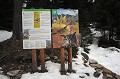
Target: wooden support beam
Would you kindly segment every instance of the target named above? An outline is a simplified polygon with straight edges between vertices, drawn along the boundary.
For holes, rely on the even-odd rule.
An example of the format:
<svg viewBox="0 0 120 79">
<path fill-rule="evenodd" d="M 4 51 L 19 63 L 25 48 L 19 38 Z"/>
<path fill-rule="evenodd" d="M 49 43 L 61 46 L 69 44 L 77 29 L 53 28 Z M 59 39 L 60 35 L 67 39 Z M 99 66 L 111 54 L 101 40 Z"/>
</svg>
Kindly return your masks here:
<svg viewBox="0 0 120 79">
<path fill-rule="evenodd" d="M 72 47 L 69 48 L 68 57 L 68 72 L 70 72 L 71 74 L 72 70 Z"/>
<path fill-rule="evenodd" d="M 66 74 L 65 65 L 65 49 L 64 48 L 60 48 L 60 52 L 61 64 L 61 71 L 60 69 L 61 75 L 65 75 Z"/>
<path fill-rule="evenodd" d="M 37 70 L 37 61 L 36 58 L 37 60 L 36 54 L 36 50 L 34 48 L 32 51 L 32 68 L 33 72 L 36 72 Z"/>
<path fill-rule="evenodd" d="M 41 71 L 44 72 L 46 71 L 45 66 L 45 53 L 44 49 L 40 49 L 40 54 L 41 66 Z"/>
</svg>

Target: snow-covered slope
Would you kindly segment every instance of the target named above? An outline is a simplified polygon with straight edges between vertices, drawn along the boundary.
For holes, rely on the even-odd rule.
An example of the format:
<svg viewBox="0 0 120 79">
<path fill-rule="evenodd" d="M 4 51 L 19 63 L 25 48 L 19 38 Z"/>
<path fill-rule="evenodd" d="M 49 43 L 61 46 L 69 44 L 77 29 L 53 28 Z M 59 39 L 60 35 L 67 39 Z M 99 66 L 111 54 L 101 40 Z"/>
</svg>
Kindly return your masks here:
<svg viewBox="0 0 120 79">
<path fill-rule="evenodd" d="M 97 45 L 98 41 L 99 38 L 98 37 L 102 36 L 100 32 L 99 31 L 95 31 L 95 29 L 91 29 L 92 33 L 96 34 L 93 36 L 95 37 L 94 40 L 93 44 L 89 46 L 90 52 L 89 57 L 96 60 L 97 61 L 99 61 L 97 62 L 109 69 L 117 74 L 119 74 L 120 76 L 120 49 L 114 48 L 116 47 L 112 47 L 106 48 L 98 47 L 98 43 Z"/>
<path fill-rule="evenodd" d="M 0 42 L 1 42 L 8 39 L 12 36 L 12 32 L 9 32 L 4 30 L 0 30 Z"/>
</svg>

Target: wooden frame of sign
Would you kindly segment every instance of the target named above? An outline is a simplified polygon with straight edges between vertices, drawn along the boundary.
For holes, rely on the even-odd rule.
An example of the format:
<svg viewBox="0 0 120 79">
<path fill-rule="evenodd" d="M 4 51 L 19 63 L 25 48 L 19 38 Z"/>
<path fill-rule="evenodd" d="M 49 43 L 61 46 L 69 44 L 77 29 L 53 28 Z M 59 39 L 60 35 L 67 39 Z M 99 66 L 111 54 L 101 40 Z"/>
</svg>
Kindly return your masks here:
<svg viewBox="0 0 120 79">
<path fill-rule="evenodd" d="M 45 53 L 44 49 L 40 49 L 40 58 L 41 64 L 41 68 L 40 72 L 47 72 L 47 70 L 45 68 Z M 32 70 L 33 72 L 37 72 L 37 61 L 36 50 L 34 49 L 32 49 Z"/>
<path fill-rule="evenodd" d="M 68 57 L 68 72 L 70 72 L 70 74 L 73 70 L 72 69 L 72 47 L 69 48 Z"/>
<path fill-rule="evenodd" d="M 60 49 L 60 53 L 61 65 L 61 70 L 60 71 L 61 75 L 65 75 L 66 74 L 65 65 L 65 50 L 62 46 Z M 41 68 L 41 72 L 47 72 L 47 70 L 45 68 L 45 53 L 44 49 L 40 49 L 40 54 Z M 32 49 L 32 68 L 33 72 L 36 72 L 37 70 L 37 61 L 36 50 L 34 49 Z M 69 48 L 68 57 L 68 70 L 67 71 L 71 73 L 72 71 L 73 73 L 72 66 L 72 47 Z"/>
<path fill-rule="evenodd" d="M 37 63 L 36 50 L 34 49 L 32 49 L 32 71 L 35 72 L 37 71 Z"/>
<path fill-rule="evenodd" d="M 60 69 L 61 75 L 65 75 L 66 74 L 65 65 L 65 50 L 62 46 L 60 49 L 60 53 L 61 65 L 61 71 Z M 68 70 L 66 70 L 70 73 L 74 72 L 72 73 L 76 72 L 72 69 L 72 47 L 69 47 L 68 56 Z"/>
<path fill-rule="evenodd" d="M 65 65 L 65 50 L 62 46 L 60 49 L 60 53 L 61 65 L 61 71 L 60 69 L 61 75 L 65 75 L 66 74 Z"/>
</svg>

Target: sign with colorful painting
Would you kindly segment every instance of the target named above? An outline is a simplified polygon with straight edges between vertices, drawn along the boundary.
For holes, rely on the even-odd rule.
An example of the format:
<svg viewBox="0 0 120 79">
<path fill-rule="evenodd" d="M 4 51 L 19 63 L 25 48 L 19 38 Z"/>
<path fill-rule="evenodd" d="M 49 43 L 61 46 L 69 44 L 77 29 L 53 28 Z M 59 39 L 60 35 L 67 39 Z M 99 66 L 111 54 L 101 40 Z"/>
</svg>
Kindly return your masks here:
<svg viewBox="0 0 120 79">
<path fill-rule="evenodd" d="M 79 37 L 80 39 L 79 30 L 79 25 L 78 14 L 78 10 L 70 9 L 52 9 L 52 34 L 53 48 L 67 47 L 72 46 L 72 47 L 79 46 L 80 44 L 79 39 L 80 41 Z"/>
<path fill-rule="evenodd" d="M 23 49 L 35 49 L 46 48 L 50 48 L 51 46 L 51 10 L 49 9 L 23 9 L 22 12 L 22 21 L 23 37 Z"/>
</svg>

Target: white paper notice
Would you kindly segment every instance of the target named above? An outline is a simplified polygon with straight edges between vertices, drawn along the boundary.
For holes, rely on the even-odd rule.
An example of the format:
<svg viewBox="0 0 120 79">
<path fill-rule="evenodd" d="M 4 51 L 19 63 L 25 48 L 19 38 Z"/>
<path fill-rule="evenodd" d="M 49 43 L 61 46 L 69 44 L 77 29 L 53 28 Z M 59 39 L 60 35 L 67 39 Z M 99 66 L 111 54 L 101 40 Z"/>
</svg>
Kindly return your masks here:
<svg viewBox="0 0 120 79">
<path fill-rule="evenodd" d="M 50 9 L 23 9 L 22 14 L 22 20 L 23 36 L 23 49 L 35 49 L 46 48 L 50 48 L 51 46 L 51 18 Z"/>
</svg>

